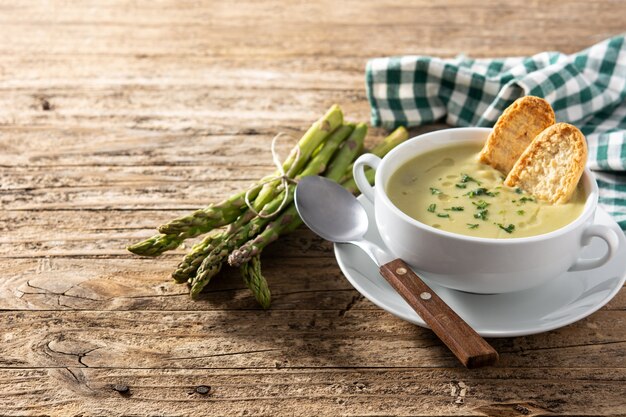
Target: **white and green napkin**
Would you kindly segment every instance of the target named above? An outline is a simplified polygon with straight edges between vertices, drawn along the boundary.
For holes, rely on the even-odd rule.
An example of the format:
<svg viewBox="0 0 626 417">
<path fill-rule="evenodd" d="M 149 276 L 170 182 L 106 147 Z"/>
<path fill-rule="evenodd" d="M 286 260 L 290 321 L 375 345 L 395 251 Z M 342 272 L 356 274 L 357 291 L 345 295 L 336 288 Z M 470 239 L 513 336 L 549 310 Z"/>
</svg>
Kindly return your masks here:
<svg viewBox="0 0 626 417">
<path fill-rule="evenodd" d="M 411 127 L 442 120 L 453 126 L 492 126 L 504 109 L 520 96 L 531 95 L 545 98 L 554 108 L 557 121 L 568 122 L 580 128 L 588 140 L 589 154 L 588 166 L 596 172 L 600 190 L 600 205 L 613 216 L 622 228 L 626 230 L 626 47 L 625 34 L 604 41 L 580 52 L 570 55 L 554 52 L 543 52 L 530 57 L 487 59 L 472 59 L 462 56 L 452 59 L 442 59 L 425 56 L 408 56 L 372 59 L 368 62 L 366 72 L 367 93 L 371 108 L 372 125 L 391 129 L 400 125 Z"/>
</svg>

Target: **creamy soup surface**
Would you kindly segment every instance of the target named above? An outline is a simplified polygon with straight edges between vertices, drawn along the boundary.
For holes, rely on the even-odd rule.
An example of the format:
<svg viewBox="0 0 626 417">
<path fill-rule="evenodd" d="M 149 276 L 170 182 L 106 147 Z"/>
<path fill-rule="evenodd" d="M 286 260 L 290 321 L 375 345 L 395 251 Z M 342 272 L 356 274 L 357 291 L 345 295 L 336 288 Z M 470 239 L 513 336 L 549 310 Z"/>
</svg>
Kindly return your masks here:
<svg viewBox="0 0 626 417">
<path fill-rule="evenodd" d="M 482 146 L 478 144 L 463 144 L 445 147 L 419 155 L 406 163 L 393 173 L 385 187 L 386 192 L 394 205 L 411 217 L 423 223 L 442 230 L 476 237 L 499 238 L 513 238 L 533 236 L 556 230 L 570 223 L 581 214 L 585 201 L 584 191 L 580 183 L 569 203 L 555 205 L 537 200 L 520 189 L 503 186 L 504 175 L 493 168 L 478 162 L 478 155 Z"/>
</svg>

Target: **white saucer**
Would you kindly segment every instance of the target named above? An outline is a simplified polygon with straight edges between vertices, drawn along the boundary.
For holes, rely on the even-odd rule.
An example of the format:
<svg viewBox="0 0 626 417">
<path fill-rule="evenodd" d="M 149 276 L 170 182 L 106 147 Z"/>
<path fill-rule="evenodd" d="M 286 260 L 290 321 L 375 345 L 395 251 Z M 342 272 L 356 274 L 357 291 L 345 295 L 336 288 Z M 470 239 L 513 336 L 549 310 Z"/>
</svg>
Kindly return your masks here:
<svg viewBox="0 0 626 417">
<path fill-rule="evenodd" d="M 620 240 L 620 250 L 606 265 L 592 271 L 568 272 L 543 285 L 527 290 L 513 293 L 488 295 L 466 293 L 441 287 L 429 280 L 427 275 L 420 275 L 443 300 L 483 337 L 507 337 L 528 335 L 556 329 L 581 320 L 599 309 L 611 300 L 622 287 L 626 279 L 626 238 L 616 222 L 602 209 L 598 207 L 594 223 L 607 225 L 616 231 Z M 343 273 L 356 290 L 378 306 L 400 318 L 423 327 L 428 327 L 424 322 L 379 273 L 378 267 L 361 249 L 349 244 L 335 244 L 335 255 Z M 373 216 L 373 205 L 361 195 L 359 200 L 368 213 L 370 227 L 365 238 L 385 248 L 378 232 Z M 583 257 L 595 258 L 606 252 L 606 244 L 595 237 L 589 246 L 583 250 Z"/>
</svg>

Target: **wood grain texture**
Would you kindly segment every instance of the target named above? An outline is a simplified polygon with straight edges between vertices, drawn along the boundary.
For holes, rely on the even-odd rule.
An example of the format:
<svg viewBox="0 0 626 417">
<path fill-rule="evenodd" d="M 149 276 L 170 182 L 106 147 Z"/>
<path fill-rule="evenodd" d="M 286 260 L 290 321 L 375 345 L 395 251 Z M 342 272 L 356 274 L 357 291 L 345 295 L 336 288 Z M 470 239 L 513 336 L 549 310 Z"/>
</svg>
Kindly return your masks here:
<svg viewBox="0 0 626 417">
<path fill-rule="evenodd" d="M 547 50 L 573 52 L 625 30 L 626 3 L 618 0 L 588 1 L 415 1 L 280 2 L 276 0 L 231 2 L 184 0 L 38 1 L 0 2 L 0 341 L 0 415 L 157 415 L 180 416 L 230 415 L 323 416 L 350 415 L 625 415 L 623 390 L 626 385 L 626 296 L 624 291 L 599 312 L 575 324 L 542 335 L 488 341 L 501 353 L 498 367 L 469 371 L 463 368 L 431 332 L 398 320 L 362 298 L 340 274 L 330 246 L 303 228 L 264 251 L 264 270 L 273 292 L 272 310 L 260 311 L 235 271 L 225 271 L 198 301 L 189 300 L 186 287 L 172 283 L 168 276 L 185 251 L 179 250 L 158 259 L 135 258 L 124 250 L 125 245 L 151 235 L 156 225 L 230 194 L 271 170 L 269 143 L 278 130 L 296 137 L 332 103 L 339 103 L 351 121 L 368 121 L 363 69 L 369 57 L 405 54 L 492 56 L 525 55 Z M 373 128 L 366 143 L 373 144 L 385 134 Z M 197 386 L 212 387 L 203 395 Z"/>
<path fill-rule="evenodd" d="M 121 409 L 128 415 L 284 415 L 299 416 L 322 415 L 445 415 L 508 416 L 568 414 L 583 415 L 592 407 L 603 414 L 622 415 L 622 393 L 614 388 L 624 381 L 624 371 L 599 368 L 588 370 L 531 370 L 485 369 L 468 374 L 456 368 L 420 369 L 381 368 L 377 369 L 287 369 L 249 370 L 227 369 L 127 369 L 59 367 L 40 369 L 1 369 L 2 389 L 13 397 L 32 401 L 28 408 L 21 407 L 4 396 L 0 398 L 0 405 L 6 414 L 23 414 L 25 410 L 30 414 L 74 415 L 81 414 L 110 415 Z M 129 394 L 121 395 L 111 388 L 118 383 L 128 386 Z M 552 392 L 551 398 L 529 397 L 528 392 Z M 212 387 L 208 395 L 199 395 L 194 389 L 200 385 Z M 465 395 L 461 396 L 460 384 L 465 388 Z"/>
</svg>

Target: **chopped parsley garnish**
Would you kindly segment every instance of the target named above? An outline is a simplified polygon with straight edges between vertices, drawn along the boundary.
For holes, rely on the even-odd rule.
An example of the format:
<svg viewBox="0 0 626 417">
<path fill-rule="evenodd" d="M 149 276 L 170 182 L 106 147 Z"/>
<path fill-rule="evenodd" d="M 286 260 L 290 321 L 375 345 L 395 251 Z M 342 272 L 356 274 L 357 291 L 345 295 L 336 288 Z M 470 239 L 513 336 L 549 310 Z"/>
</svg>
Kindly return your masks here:
<svg viewBox="0 0 626 417">
<path fill-rule="evenodd" d="M 480 187 L 481 183 L 472 177 L 466 174 L 461 174 L 461 183 L 474 182 L 478 185 L 479 185 Z"/>
<path fill-rule="evenodd" d="M 486 208 L 486 207 L 490 205 L 491 204 L 481 199 L 477 202 L 472 202 L 478 209 L 482 210 Z"/>
<path fill-rule="evenodd" d="M 515 230 L 515 226 L 514 224 L 510 224 L 507 226 L 502 225 L 504 224 L 498 223 L 499 228 L 503 230 L 509 234 L 513 233 L 513 231 Z"/>
<path fill-rule="evenodd" d="M 488 210 L 484 209 L 483 210 L 479 210 L 479 212 L 475 214 L 474 213 L 474 218 L 480 219 L 483 220 L 487 220 Z"/>
<path fill-rule="evenodd" d="M 524 215 L 525 213 L 525 211 L 523 210 L 518 210 L 517 213 L 519 215 Z"/>
<path fill-rule="evenodd" d="M 455 206 L 457 207 L 453 207 L 444 209 L 444 210 L 449 211 L 464 211 L 464 207 L 462 206 Z"/>
<path fill-rule="evenodd" d="M 467 227 L 470 229 L 475 229 L 479 227 L 479 224 L 473 224 L 467 223 Z"/>
<path fill-rule="evenodd" d="M 451 216 L 447 213 L 439 213 L 438 212 L 437 217 L 444 218 L 448 218 Z"/>
<path fill-rule="evenodd" d="M 438 189 L 433 187 L 430 187 L 430 191 L 432 195 L 435 195 L 443 193 Z"/>
<path fill-rule="evenodd" d="M 481 183 L 472 177 L 466 174 L 461 174 L 461 178 L 460 183 L 455 184 L 456 187 L 461 189 L 465 189 L 467 187 L 467 183 L 470 182 L 475 182 L 478 186 L 479 184 L 480 187 Z"/>
<path fill-rule="evenodd" d="M 524 196 L 519 199 L 520 204 L 521 203 L 530 202 L 535 202 L 535 199 L 532 197 L 531 197 Z"/>
<path fill-rule="evenodd" d="M 485 188 L 481 187 L 467 193 L 465 194 L 471 198 L 473 198 L 476 196 L 486 195 L 487 196 L 493 197 L 499 194 L 499 192 L 492 192 L 488 190 Z"/>
<path fill-rule="evenodd" d="M 436 204 L 432 203 L 434 204 L 430 204 L 427 210 L 429 212 L 434 213 L 436 209 Z"/>
<path fill-rule="evenodd" d="M 520 194 L 524 193 L 523 192 L 521 188 L 517 187 L 516 189 L 515 187 L 515 193 Z"/>
</svg>

